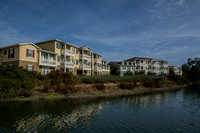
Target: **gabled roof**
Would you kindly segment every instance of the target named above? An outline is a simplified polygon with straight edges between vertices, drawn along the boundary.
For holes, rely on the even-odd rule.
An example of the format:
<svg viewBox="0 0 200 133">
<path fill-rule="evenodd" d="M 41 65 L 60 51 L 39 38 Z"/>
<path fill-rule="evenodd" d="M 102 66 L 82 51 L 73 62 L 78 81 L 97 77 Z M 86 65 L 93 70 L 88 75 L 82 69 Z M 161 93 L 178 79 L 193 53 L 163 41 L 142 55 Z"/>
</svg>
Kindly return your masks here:
<svg viewBox="0 0 200 133">
<path fill-rule="evenodd" d="M 35 43 L 35 44 L 39 44 L 44 43 L 55 41 L 66 44 L 73 46 L 77 48 L 79 48 L 79 47 L 73 44 L 59 40 L 60 39 L 52 39 L 50 40 L 44 41 Z"/>
<path fill-rule="evenodd" d="M 132 61 L 138 59 L 140 59 L 145 60 L 143 59 L 150 60 L 156 60 L 166 62 L 168 61 L 166 61 L 153 58 L 141 57 L 134 57 L 129 59 L 123 60 L 126 61 Z"/>
<path fill-rule="evenodd" d="M 12 47 L 24 45 L 31 45 L 35 47 L 36 47 L 36 48 L 41 50 L 41 48 L 36 45 L 35 44 L 31 42 L 26 42 L 28 43 L 20 43 L 6 46 L 0 48 L 0 49 Z"/>
<path fill-rule="evenodd" d="M 19 46 L 27 45 L 31 45 L 35 47 L 39 50 L 45 52 L 53 54 L 58 54 L 56 53 L 51 51 L 45 50 L 41 48 L 35 44 L 31 42 L 26 42 L 28 43 L 20 43 L 16 44 L 3 47 L 0 48 L 0 49 L 12 47 Z"/>
<path fill-rule="evenodd" d="M 87 47 L 91 52 L 92 50 L 87 46 L 83 46 L 79 48 L 84 48 Z"/>
</svg>

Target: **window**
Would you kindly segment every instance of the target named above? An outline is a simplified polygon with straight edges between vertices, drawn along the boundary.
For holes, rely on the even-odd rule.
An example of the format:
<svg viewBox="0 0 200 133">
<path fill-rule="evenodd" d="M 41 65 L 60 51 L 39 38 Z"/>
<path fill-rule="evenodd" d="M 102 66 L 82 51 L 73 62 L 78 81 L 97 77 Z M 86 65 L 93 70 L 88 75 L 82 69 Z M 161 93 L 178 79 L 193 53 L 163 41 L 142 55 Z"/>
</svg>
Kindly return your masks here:
<svg viewBox="0 0 200 133">
<path fill-rule="evenodd" d="M 33 57 L 34 59 L 34 50 L 28 49 L 26 49 L 26 56 L 29 57 Z"/>
<path fill-rule="evenodd" d="M 42 74 L 46 75 L 47 74 L 50 72 L 50 68 L 44 67 L 42 69 Z"/>
<path fill-rule="evenodd" d="M 10 48 L 8 52 L 8 58 L 14 58 L 14 48 Z"/>
<path fill-rule="evenodd" d="M 125 70 L 126 68 L 126 66 L 123 66 L 122 69 Z"/>
<path fill-rule="evenodd" d="M 30 71 L 34 71 L 34 66 L 32 65 L 26 65 L 26 70 Z"/>
<path fill-rule="evenodd" d="M 76 59 L 76 65 L 80 64 L 79 63 L 78 59 Z"/>
<path fill-rule="evenodd" d="M 64 61 L 64 56 L 61 56 L 61 61 Z"/>
<path fill-rule="evenodd" d="M 76 48 L 76 54 L 80 53 L 79 52 L 78 48 L 77 50 Z"/>
<path fill-rule="evenodd" d="M 75 49 L 76 48 L 72 47 L 72 50 L 75 54 Z"/>
<path fill-rule="evenodd" d="M 75 59 L 73 59 L 73 63 L 75 64 Z"/>
<path fill-rule="evenodd" d="M 42 55 L 42 59 L 48 59 L 48 54 L 46 53 L 42 53 L 41 57 Z"/>
<path fill-rule="evenodd" d="M 66 61 L 69 62 L 70 61 L 69 57 L 66 57 Z"/>
<path fill-rule="evenodd" d="M 52 60 L 53 60 L 53 58 L 51 54 L 49 54 L 49 59 Z"/>
<path fill-rule="evenodd" d="M 60 56 L 57 56 L 57 62 L 60 62 Z"/>
<path fill-rule="evenodd" d="M 56 44 L 56 48 L 60 49 L 60 43 L 58 41 Z"/>
<path fill-rule="evenodd" d="M 4 50 L 3 53 L 3 55 L 7 55 L 7 50 Z"/>
<path fill-rule="evenodd" d="M 66 45 L 66 49 L 70 50 L 70 46 Z"/>
</svg>

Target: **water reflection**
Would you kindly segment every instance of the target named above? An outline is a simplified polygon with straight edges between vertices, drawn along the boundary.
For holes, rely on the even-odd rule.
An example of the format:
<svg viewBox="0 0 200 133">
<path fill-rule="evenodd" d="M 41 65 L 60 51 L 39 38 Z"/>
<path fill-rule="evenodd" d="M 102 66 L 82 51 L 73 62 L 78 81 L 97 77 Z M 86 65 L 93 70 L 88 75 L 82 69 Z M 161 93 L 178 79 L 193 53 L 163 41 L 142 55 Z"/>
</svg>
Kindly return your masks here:
<svg viewBox="0 0 200 133">
<path fill-rule="evenodd" d="M 199 93 L 185 89 L 176 91 L 133 96 L 113 98 L 106 98 L 87 100 L 69 100 L 47 101 L 23 102 L 0 102 L 0 132 L 71 132 L 120 132 L 200 132 L 200 102 Z"/>
<path fill-rule="evenodd" d="M 127 104 L 132 106 L 136 108 L 141 108 L 139 109 L 143 110 L 146 108 L 150 108 L 148 107 L 153 106 L 155 108 L 160 108 L 161 105 L 165 103 L 169 102 L 170 96 L 170 92 L 166 92 L 164 93 L 157 93 L 151 94 L 141 95 L 126 97 L 125 96 L 122 100 L 123 104 Z M 119 102 L 118 100 L 117 102 Z"/>
<path fill-rule="evenodd" d="M 31 110 L 28 109 L 24 106 L 28 103 L 20 103 L 22 104 L 18 107 L 22 109 L 17 110 L 16 115 L 19 117 L 16 119 L 7 121 L 8 123 L 13 122 L 12 131 L 14 128 L 16 132 L 40 132 L 43 130 L 50 130 L 47 132 L 51 132 L 60 131 L 58 132 L 64 131 L 62 132 L 67 131 L 74 128 L 83 126 L 83 125 L 91 123 L 91 122 L 96 116 L 100 114 L 102 110 L 106 107 L 106 102 L 100 102 L 80 104 L 74 104 L 74 102 L 71 103 L 71 105 L 68 101 L 67 104 L 63 101 L 59 101 L 63 103 L 63 107 L 57 104 L 58 100 L 56 103 L 52 101 L 53 102 L 48 102 L 36 106 L 36 103 L 30 103 L 32 106 L 29 105 L 28 108 L 31 108 Z M 59 107 L 60 107 L 64 110 L 63 111 L 59 111 Z M 4 123 L 2 123 L 4 121 L 1 119 L 1 126 L 2 124 L 7 125 Z M 49 104 L 54 105 L 49 108 L 48 107 Z M 20 110 L 23 111 L 19 114 L 18 114 Z M 42 106 L 46 106 L 47 110 Z M 6 105 L 2 106 L 1 105 L 1 110 L 4 106 Z M 6 117 L 4 120 L 7 119 Z M 10 125 L 9 123 L 7 126 Z M 15 103 L 10 103 L 13 104 Z M 26 111 L 23 110 L 25 109 Z M 28 111 L 30 112 L 25 112 Z M 9 128 L 11 127 L 6 127 Z"/>
</svg>

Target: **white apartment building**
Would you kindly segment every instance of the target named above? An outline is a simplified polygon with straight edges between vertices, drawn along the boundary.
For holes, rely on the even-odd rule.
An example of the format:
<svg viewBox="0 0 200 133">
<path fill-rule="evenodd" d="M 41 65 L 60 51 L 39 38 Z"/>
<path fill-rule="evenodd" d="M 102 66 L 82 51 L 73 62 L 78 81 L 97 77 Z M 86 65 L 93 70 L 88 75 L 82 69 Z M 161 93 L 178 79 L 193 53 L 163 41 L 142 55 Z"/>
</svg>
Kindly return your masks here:
<svg viewBox="0 0 200 133">
<path fill-rule="evenodd" d="M 174 71 L 175 74 L 178 75 L 182 76 L 182 69 L 180 67 L 174 66 L 169 66 L 169 69 Z"/>
<path fill-rule="evenodd" d="M 116 61 L 112 61 L 109 63 L 111 66 L 111 71 L 121 76 L 125 76 L 128 71 L 132 72 L 134 75 L 136 72 L 140 72 L 143 71 L 146 75 L 149 74 L 153 74 L 157 75 L 164 74 L 168 74 L 169 72 L 168 66 L 168 62 L 163 60 L 154 59 L 152 58 L 139 57 L 135 57 L 133 58 L 132 58 L 117 62 Z"/>
</svg>

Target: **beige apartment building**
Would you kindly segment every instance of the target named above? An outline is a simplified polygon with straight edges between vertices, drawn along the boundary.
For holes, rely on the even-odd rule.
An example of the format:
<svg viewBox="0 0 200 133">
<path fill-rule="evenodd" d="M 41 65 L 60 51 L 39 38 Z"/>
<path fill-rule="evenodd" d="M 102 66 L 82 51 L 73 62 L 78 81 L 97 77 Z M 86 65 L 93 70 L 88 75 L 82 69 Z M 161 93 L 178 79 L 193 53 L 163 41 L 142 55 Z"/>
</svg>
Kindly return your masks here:
<svg viewBox="0 0 200 133">
<path fill-rule="evenodd" d="M 182 69 L 180 67 L 174 66 L 169 66 L 169 69 L 174 71 L 175 74 L 178 75 L 182 76 Z"/>
<path fill-rule="evenodd" d="M 46 74 L 53 70 L 60 70 L 64 72 L 71 72 L 76 75 L 77 74 L 90 76 L 91 75 L 101 75 L 105 73 L 104 72 L 110 71 L 110 66 L 107 64 L 103 64 L 107 66 L 105 67 L 101 67 L 104 62 L 101 55 L 96 53 L 93 53 L 91 49 L 87 46 L 82 47 L 78 47 L 69 43 L 64 42 L 56 39 L 52 39 L 54 40 L 50 40 L 36 43 L 22 43 L 14 45 L 7 46 L 0 48 L 0 63 L 5 66 L 10 66 L 14 65 L 18 67 L 22 67 L 30 71 L 37 71 L 43 73 L 41 74 Z"/>
<path fill-rule="evenodd" d="M 123 76 L 125 76 L 128 70 L 134 74 L 137 72 L 139 72 L 143 71 L 146 75 L 149 74 L 153 74 L 157 75 L 164 74 L 168 74 L 169 72 L 168 66 L 168 62 L 163 60 L 154 59 L 152 58 L 139 57 L 136 57 L 132 58 L 117 62 L 116 61 L 112 61 L 109 63 L 111 66 L 111 71 L 118 75 Z"/>
</svg>

